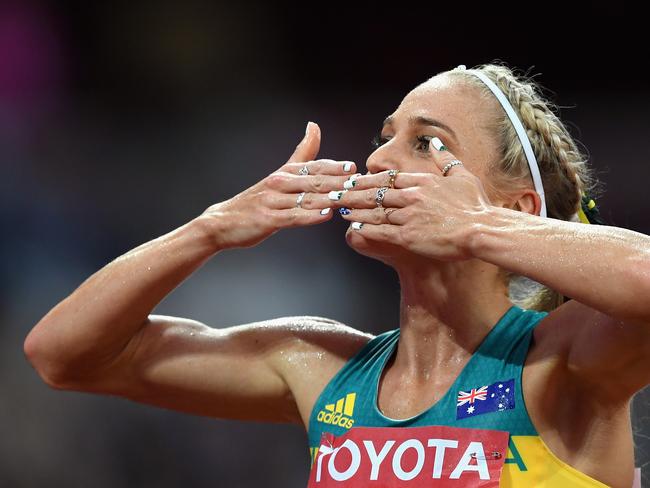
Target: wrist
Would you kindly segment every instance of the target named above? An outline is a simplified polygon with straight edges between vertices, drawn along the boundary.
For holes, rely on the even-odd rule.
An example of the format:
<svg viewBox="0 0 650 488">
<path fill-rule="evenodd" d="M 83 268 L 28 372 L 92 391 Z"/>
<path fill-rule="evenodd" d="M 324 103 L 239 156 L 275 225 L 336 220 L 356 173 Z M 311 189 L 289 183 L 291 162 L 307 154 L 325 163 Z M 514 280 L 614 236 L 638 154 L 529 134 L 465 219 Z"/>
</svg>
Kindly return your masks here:
<svg viewBox="0 0 650 488">
<path fill-rule="evenodd" d="M 468 251 L 471 256 L 475 258 L 481 259 L 490 253 L 490 250 L 497 246 L 498 242 L 504 233 L 512 229 L 513 223 L 513 218 L 521 217 L 521 212 L 501 207 L 491 206 L 479 214 L 474 224 L 470 227 L 469 234 L 467 238 Z"/>
<path fill-rule="evenodd" d="M 223 232 L 222 224 L 218 218 L 202 214 L 189 222 L 188 225 L 192 232 L 209 250 L 210 254 L 215 254 L 227 248 L 221 241 L 219 237 Z"/>
</svg>

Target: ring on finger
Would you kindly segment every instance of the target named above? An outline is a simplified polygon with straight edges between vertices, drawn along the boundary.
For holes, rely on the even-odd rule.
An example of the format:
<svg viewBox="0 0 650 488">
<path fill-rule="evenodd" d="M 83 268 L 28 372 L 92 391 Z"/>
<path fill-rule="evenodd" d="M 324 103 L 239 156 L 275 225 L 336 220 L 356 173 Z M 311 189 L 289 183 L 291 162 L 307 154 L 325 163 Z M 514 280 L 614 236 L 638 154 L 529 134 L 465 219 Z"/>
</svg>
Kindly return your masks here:
<svg viewBox="0 0 650 488">
<path fill-rule="evenodd" d="M 306 164 L 299 170 L 298 174 L 301 175 L 309 175 L 309 170 Z"/>
<path fill-rule="evenodd" d="M 396 169 L 392 169 L 388 171 L 389 179 L 388 185 L 390 189 L 394 188 L 394 185 L 396 177 L 399 172 L 400 171 Z"/>
<path fill-rule="evenodd" d="M 301 208 L 301 205 L 303 200 L 306 193 L 307 192 L 301 192 L 298 196 L 296 200 L 296 207 Z"/>
<path fill-rule="evenodd" d="M 450 169 L 454 166 L 463 164 L 460 160 L 456 159 L 455 159 L 451 161 L 443 168 L 442 173 L 443 176 L 446 176 Z"/>
<path fill-rule="evenodd" d="M 390 188 L 385 186 L 377 189 L 375 200 L 377 207 L 382 208 L 383 206 L 383 202 L 385 195 L 386 191 Z"/>
<path fill-rule="evenodd" d="M 396 210 L 395 208 L 384 208 L 384 212 L 386 220 L 389 223 L 391 223 L 389 218 L 390 214 Z"/>
</svg>

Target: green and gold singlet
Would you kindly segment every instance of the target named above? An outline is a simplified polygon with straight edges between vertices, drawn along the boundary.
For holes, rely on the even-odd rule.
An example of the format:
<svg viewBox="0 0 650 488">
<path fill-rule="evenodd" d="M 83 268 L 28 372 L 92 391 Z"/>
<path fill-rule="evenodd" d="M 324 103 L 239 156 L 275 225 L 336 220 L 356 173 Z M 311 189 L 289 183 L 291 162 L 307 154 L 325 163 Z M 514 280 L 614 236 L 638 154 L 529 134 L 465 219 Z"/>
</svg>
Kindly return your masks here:
<svg viewBox="0 0 650 488">
<path fill-rule="evenodd" d="M 335 437 L 348 435 L 356 427 L 360 433 L 372 432 L 368 427 L 403 429 L 430 426 L 453 427 L 448 431 L 467 432 L 501 431 L 504 438 L 503 457 L 497 451 L 502 468 L 494 484 L 484 486 L 557 488 L 574 487 L 606 487 L 606 485 L 582 473 L 558 459 L 543 442 L 531 421 L 524 402 L 521 377 L 534 328 L 548 313 L 522 309 L 513 305 L 489 332 L 445 395 L 429 409 L 411 418 L 399 420 L 388 418 L 377 408 L 378 388 L 381 372 L 396 349 L 400 329 L 388 331 L 372 339 L 335 375 L 319 396 L 310 417 L 308 436 L 312 467 L 310 486 L 319 486 L 314 474 L 323 440 L 329 434 Z M 352 480 L 347 486 L 395 486 L 389 482 L 382 483 L 382 479 L 414 480 L 410 485 L 406 480 L 398 486 L 425 486 L 425 482 L 415 483 L 417 479 L 439 478 L 443 483 L 439 486 L 457 486 L 450 481 L 466 479 L 466 486 L 480 486 L 471 482 L 473 477 L 487 480 L 488 472 L 477 465 L 476 456 L 472 452 L 467 459 L 459 461 L 465 445 L 440 434 L 429 440 L 425 435 L 422 439 L 403 437 L 390 441 L 384 436 L 381 441 L 348 440 L 344 450 L 331 463 L 324 457 L 318 463 L 318 479 L 324 481 L 329 469 L 336 480 Z M 455 454 L 454 447 L 459 452 L 446 468 L 445 454 Z"/>
</svg>

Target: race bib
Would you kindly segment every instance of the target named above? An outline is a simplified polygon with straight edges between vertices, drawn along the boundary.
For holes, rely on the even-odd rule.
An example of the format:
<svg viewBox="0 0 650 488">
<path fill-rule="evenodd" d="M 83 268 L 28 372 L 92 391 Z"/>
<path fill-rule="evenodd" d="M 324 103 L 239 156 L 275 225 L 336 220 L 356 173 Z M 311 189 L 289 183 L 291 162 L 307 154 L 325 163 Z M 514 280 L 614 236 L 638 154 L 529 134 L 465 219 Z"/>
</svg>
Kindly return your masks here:
<svg viewBox="0 0 650 488">
<path fill-rule="evenodd" d="M 509 433 L 502 431 L 436 426 L 407 428 L 376 427 L 356 427 L 338 437 L 326 432 L 322 434 L 321 443 L 313 463 L 307 488 L 347 487 L 352 488 L 379 487 L 385 488 L 410 487 L 431 487 L 434 480 L 436 487 L 460 488 L 465 487 L 498 487 L 508 445 Z"/>
</svg>

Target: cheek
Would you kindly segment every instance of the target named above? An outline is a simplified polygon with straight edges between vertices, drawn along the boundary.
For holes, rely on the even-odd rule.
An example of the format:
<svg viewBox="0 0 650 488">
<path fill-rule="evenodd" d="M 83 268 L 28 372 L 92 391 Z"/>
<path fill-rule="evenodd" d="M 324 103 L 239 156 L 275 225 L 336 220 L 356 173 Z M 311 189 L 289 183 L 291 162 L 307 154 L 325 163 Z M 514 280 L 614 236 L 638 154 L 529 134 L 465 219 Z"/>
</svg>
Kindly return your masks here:
<svg viewBox="0 0 650 488">
<path fill-rule="evenodd" d="M 485 193 L 487 196 L 490 203 L 495 206 L 501 206 L 507 199 L 507 195 L 502 188 L 496 185 L 492 179 L 481 177 L 481 180 Z"/>
</svg>

